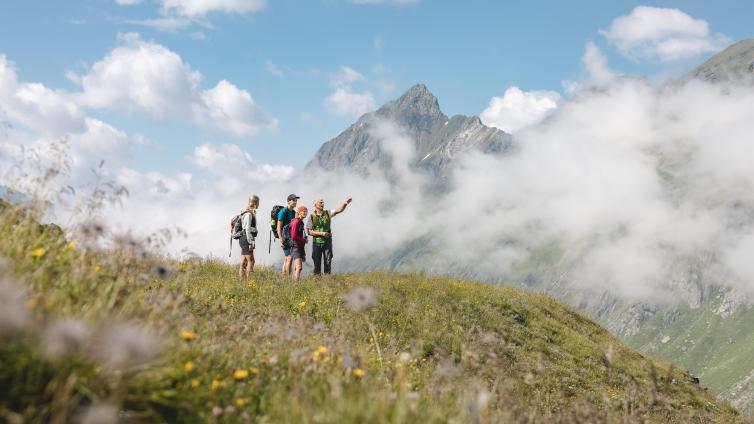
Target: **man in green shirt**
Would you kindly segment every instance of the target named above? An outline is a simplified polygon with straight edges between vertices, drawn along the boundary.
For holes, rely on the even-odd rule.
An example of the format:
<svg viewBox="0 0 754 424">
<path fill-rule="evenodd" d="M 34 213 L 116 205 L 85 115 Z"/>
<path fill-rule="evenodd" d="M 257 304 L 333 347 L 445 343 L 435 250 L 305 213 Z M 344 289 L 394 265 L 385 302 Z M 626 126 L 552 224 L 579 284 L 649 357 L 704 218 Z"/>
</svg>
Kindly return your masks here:
<svg viewBox="0 0 754 424">
<path fill-rule="evenodd" d="M 314 204 L 314 210 L 307 219 L 306 229 L 308 234 L 313 237 L 312 250 L 312 257 L 314 264 L 314 275 L 320 275 L 322 268 L 322 262 L 324 262 L 324 274 L 330 274 L 333 255 L 332 244 L 331 221 L 334 216 L 343 212 L 352 200 L 350 197 L 338 209 L 328 210 L 324 209 L 324 202 L 321 198 L 316 200 Z"/>
</svg>

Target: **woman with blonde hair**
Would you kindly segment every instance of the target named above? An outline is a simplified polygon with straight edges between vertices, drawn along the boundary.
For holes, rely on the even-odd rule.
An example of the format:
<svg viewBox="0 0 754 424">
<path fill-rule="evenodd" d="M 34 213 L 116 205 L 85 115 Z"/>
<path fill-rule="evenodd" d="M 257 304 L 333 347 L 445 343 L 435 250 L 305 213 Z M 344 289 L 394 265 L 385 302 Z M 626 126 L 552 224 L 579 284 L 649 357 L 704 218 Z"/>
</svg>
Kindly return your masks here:
<svg viewBox="0 0 754 424">
<path fill-rule="evenodd" d="M 248 200 L 247 206 L 242 213 L 242 234 L 239 239 L 239 243 L 241 248 L 241 261 L 239 269 L 239 276 L 248 278 L 253 269 L 255 262 L 254 256 L 255 238 L 257 234 L 256 221 L 256 212 L 259 206 L 260 198 L 256 195 L 252 195 Z"/>
</svg>

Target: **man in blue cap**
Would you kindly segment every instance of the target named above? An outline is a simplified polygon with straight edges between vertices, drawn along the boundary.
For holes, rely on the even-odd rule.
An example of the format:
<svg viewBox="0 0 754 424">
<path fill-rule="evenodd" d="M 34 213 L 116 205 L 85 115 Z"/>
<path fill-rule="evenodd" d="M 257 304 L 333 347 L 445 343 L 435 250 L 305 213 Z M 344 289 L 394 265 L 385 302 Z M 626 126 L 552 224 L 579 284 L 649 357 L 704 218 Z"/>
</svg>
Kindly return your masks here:
<svg viewBox="0 0 754 424">
<path fill-rule="evenodd" d="M 297 205 L 297 201 L 300 197 L 295 194 L 290 194 L 287 198 L 287 207 L 280 210 L 277 219 L 277 231 L 281 246 L 283 250 L 284 256 L 282 271 L 282 275 L 290 275 L 291 271 L 292 261 L 290 239 L 290 233 L 288 233 L 288 237 L 284 238 L 284 231 L 290 231 L 290 223 L 296 214 L 295 209 Z"/>
</svg>

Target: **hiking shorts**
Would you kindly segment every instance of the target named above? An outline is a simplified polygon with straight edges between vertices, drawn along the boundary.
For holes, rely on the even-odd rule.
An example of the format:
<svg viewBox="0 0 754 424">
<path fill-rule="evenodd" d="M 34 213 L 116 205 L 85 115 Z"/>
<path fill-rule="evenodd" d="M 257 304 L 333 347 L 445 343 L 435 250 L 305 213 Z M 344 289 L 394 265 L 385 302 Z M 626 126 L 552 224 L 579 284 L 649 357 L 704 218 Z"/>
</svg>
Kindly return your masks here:
<svg viewBox="0 0 754 424">
<path fill-rule="evenodd" d="M 287 246 L 282 248 L 284 256 L 290 256 L 292 252 L 292 248 Z"/>
<path fill-rule="evenodd" d="M 296 246 L 292 248 L 292 255 L 294 260 L 296 259 L 300 259 L 305 262 L 305 258 L 306 254 L 305 251 L 305 247 L 306 246 L 302 245 L 300 246 Z"/>
<path fill-rule="evenodd" d="M 248 241 L 245 235 L 243 235 L 239 240 L 239 244 L 241 248 L 241 255 L 249 255 L 253 253 L 254 247 Z"/>
</svg>

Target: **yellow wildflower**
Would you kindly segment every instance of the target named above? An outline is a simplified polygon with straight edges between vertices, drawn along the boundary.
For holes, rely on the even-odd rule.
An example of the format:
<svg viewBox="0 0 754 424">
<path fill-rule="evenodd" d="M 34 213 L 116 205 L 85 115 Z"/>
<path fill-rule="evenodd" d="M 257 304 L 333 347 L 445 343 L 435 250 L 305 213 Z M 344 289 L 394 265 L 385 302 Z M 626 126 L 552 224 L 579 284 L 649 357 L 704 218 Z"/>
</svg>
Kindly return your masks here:
<svg viewBox="0 0 754 424">
<path fill-rule="evenodd" d="M 192 379 L 190 384 L 192 388 L 196 388 L 200 386 L 200 381 L 197 379 Z"/>
<path fill-rule="evenodd" d="M 302 301 L 298 303 L 298 307 L 299 309 L 303 309 L 307 303 L 305 299 L 304 301 Z"/>
<path fill-rule="evenodd" d="M 101 269 L 100 265 L 96 265 L 94 269 L 96 271 L 94 272 L 99 272 Z"/>
<path fill-rule="evenodd" d="M 191 361 L 189 361 L 184 364 L 184 370 L 189 373 L 193 371 L 195 368 L 195 366 L 193 362 Z"/>
<path fill-rule="evenodd" d="M 38 247 L 40 248 L 33 249 L 30 254 L 32 257 L 36 258 L 44 256 L 46 252 L 46 249 L 42 247 Z"/>
<path fill-rule="evenodd" d="M 317 348 L 317 352 L 321 354 L 324 354 L 328 352 L 328 350 L 326 346 L 322 346 L 322 345 Z"/>
<path fill-rule="evenodd" d="M 72 250 L 76 248 L 76 243 L 73 241 L 71 241 L 67 243 L 66 248 L 70 250 Z"/>
<path fill-rule="evenodd" d="M 366 373 L 365 371 L 359 368 L 355 368 L 354 370 L 353 368 L 352 374 L 353 376 L 358 378 L 362 378 Z"/>
<path fill-rule="evenodd" d="M 256 367 L 252 367 L 250 370 L 252 374 L 257 375 L 259 373 L 259 369 Z"/>
<path fill-rule="evenodd" d="M 242 380 L 248 378 L 249 374 L 248 370 L 244 369 L 238 369 L 234 371 L 233 375 L 234 379 L 238 380 Z"/>
<path fill-rule="evenodd" d="M 179 332 L 179 337 L 184 340 L 189 341 L 196 339 L 198 337 L 196 333 L 192 331 L 187 330 L 183 330 Z"/>
<path fill-rule="evenodd" d="M 223 387 L 224 383 L 220 380 L 214 379 L 211 383 L 211 388 L 212 390 L 216 390 L 222 387 Z"/>
<path fill-rule="evenodd" d="M 250 402 L 250 399 L 248 398 L 236 398 L 235 401 L 235 405 L 240 408 L 243 407 Z"/>
</svg>

